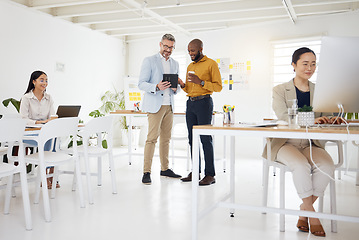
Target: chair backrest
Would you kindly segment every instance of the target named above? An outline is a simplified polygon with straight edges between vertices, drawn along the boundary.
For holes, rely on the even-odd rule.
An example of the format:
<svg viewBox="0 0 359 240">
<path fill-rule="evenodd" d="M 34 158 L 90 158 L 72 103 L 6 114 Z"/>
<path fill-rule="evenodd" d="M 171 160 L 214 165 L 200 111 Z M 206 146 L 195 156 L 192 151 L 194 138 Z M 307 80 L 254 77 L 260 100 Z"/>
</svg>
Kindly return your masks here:
<svg viewBox="0 0 359 240">
<path fill-rule="evenodd" d="M 8 119 L 11 118 L 9 119 L 17 118 L 21 118 L 21 115 L 18 113 L 10 113 L 2 115 L 2 119 Z"/>
<path fill-rule="evenodd" d="M 4 118 L 6 119 L 0 119 L 0 142 L 11 142 L 22 141 L 23 136 L 25 131 L 26 121 L 20 118 L 12 118 L 8 119 Z"/>
<path fill-rule="evenodd" d="M 109 116 L 100 117 L 92 119 L 92 120 L 85 124 L 85 126 L 81 134 L 84 138 L 87 138 L 94 134 L 107 133 L 109 137 L 108 140 L 112 140 L 113 120 L 113 116 L 109 115 Z"/>
<path fill-rule="evenodd" d="M 42 126 L 38 136 L 39 142 L 38 141 L 39 146 L 43 145 L 50 139 L 61 137 L 76 136 L 78 128 L 79 121 L 79 117 L 74 117 L 72 118 L 61 118 L 52 120 Z"/>
</svg>

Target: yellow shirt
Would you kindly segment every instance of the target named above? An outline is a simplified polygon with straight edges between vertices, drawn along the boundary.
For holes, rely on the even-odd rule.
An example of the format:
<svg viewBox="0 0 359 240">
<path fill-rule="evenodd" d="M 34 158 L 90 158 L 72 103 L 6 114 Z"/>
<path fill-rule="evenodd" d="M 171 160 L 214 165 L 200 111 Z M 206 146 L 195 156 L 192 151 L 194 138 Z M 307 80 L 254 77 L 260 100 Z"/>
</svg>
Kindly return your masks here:
<svg viewBox="0 0 359 240">
<path fill-rule="evenodd" d="M 203 56 L 203 58 L 197 62 L 191 62 L 187 68 L 187 73 L 190 71 L 194 71 L 199 78 L 205 82 L 203 87 L 199 84 L 191 83 L 193 82 L 188 81 L 188 76 L 186 76 L 186 83 L 183 89 L 187 94 L 188 97 L 195 97 L 203 95 L 211 94 L 214 92 L 220 92 L 222 89 L 222 81 L 220 73 L 218 68 L 218 64 L 213 60 L 207 57 L 208 56 Z"/>
</svg>

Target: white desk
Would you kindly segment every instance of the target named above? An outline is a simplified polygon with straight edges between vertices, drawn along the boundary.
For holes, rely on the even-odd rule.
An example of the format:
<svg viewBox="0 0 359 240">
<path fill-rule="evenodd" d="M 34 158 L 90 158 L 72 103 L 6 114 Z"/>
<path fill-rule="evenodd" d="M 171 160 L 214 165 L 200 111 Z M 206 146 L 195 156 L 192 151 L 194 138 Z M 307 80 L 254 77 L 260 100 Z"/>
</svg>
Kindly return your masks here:
<svg viewBox="0 0 359 240">
<path fill-rule="evenodd" d="M 197 240 L 198 234 L 198 221 L 203 217 L 218 207 L 230 208 L 230 214 L 234 215 L 234 209 L 242 209 L 259 211 L 263 212 L 280 213 L 290 215 L 304 216 L 353 222 L 359 223 L 359 216 L 352 216 L 338 215 L 314 212 L 269 207 L 255 206 L 235 203 L 235 136 L 248 137 L 246 136 L 265 138 L 284 138 L 303 139 L 337 140 L 348 141 L 359 140 L 359 127 L 350 128 L 350 135 L 348 135 L 346 128 L 325 128 L 315 128 L 309 129 L 307 134 L 306 129 L 288 129 L 287 127 L 279 128 L 276 127 L 272 128 L 246 128 L 238 126 L 218 126 L 204 125 L 200 126 L 194 126 L 193 131 L 193 175 L 193 179 L 199 179 L 199 161 L 198 156 L 200 135 L 215 135 L 230 136 L 230 188 L 229 192 L 214 204 L 199 212 L 198 207 L 198 181 L 192 181 L 192 240 Z"/>
</svg>

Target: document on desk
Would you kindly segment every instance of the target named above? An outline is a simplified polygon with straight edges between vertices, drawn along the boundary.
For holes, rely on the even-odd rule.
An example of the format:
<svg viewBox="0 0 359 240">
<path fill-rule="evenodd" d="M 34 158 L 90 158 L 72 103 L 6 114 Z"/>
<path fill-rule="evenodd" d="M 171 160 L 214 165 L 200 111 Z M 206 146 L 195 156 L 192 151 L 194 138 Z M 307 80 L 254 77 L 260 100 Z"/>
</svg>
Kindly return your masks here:
<svg viewBox="0 0 359 240">
<path fill-rule="evenodd" d="M 27 123 L 26 128 L 40 128 L 45 125 L 43 124 L 28 124 Z"/>
<path fill-rule="evenodd" d="M 277 123 L 269 122 L 239 122 L 239 127 L 271 127 L 279 125 Z"/>
</svg>

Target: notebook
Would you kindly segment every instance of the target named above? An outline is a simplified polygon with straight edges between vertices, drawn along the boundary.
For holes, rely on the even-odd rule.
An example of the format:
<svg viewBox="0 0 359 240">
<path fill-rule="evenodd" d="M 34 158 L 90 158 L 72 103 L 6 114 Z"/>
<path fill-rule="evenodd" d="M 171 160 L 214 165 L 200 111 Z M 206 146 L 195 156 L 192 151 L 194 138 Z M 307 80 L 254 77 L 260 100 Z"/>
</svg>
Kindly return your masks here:
<svg viewBox="0 0 359 240">
<path fill-rule="evenodd" d="M 69 117 L 77 117 L 79 113 L 81 106 L 77 105 L 60 105 L 58 107 L 56 115 L 58 115 L 58 118 Z"/>
</svg>

